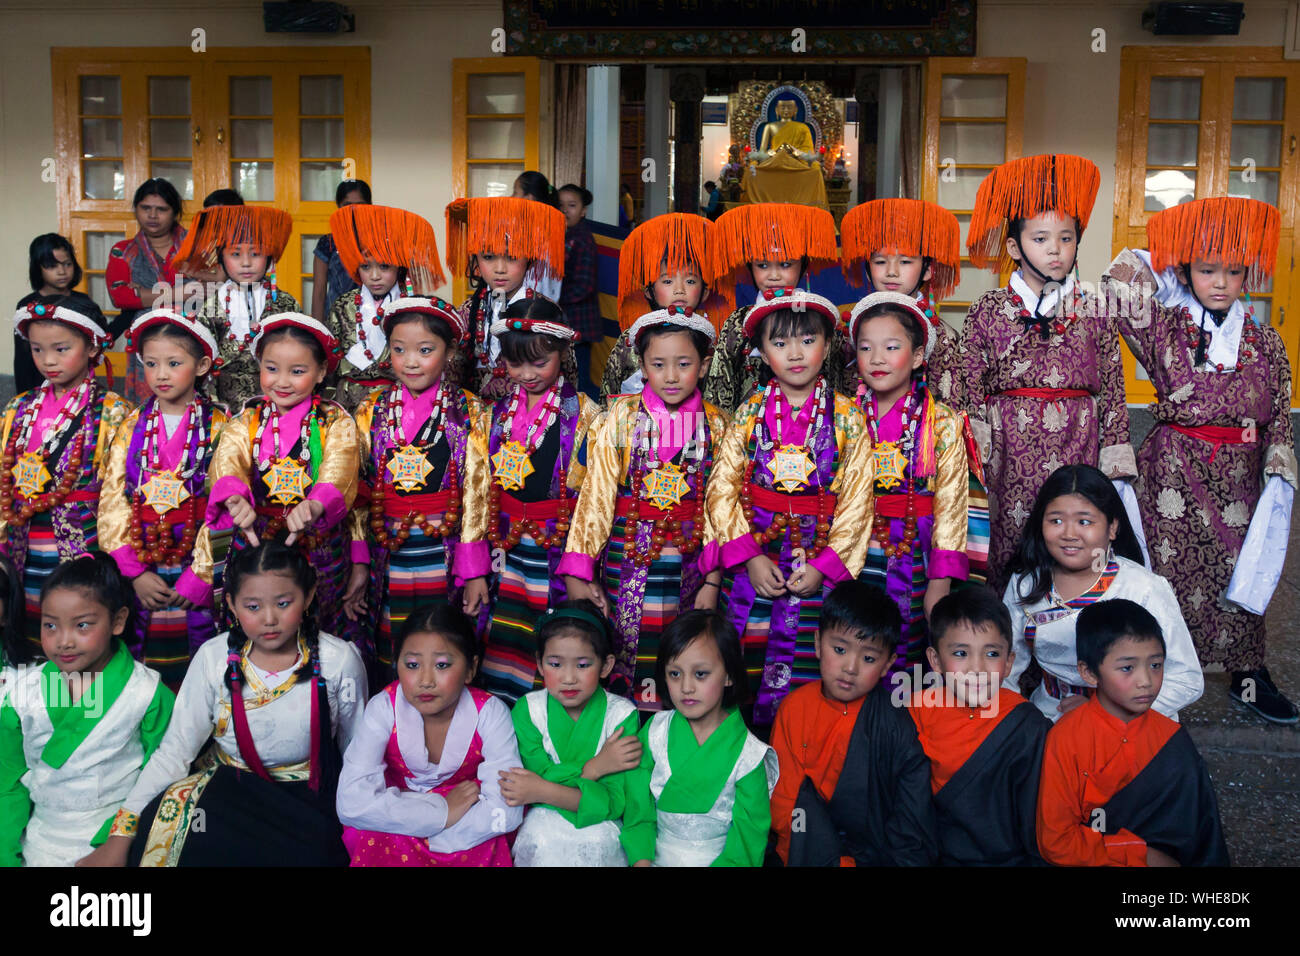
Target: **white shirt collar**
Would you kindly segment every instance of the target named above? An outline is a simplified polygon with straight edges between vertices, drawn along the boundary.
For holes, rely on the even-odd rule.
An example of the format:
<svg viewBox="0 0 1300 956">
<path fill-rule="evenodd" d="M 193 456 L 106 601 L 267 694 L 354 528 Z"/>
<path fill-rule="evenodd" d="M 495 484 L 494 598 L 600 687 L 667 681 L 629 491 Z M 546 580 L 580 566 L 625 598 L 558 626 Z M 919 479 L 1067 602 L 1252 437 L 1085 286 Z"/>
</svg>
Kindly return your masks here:
<svg viewBox="0 0 1300 956">
<path fill-rule="evenodd" d="M 395 697 L 395 720 L 399 750 L 407 766 L 415 776 L 415 782 L 433 788 L 459 769 L 466 757 L 478 724 L 478 710 L 468 689 L 462 691 L 447 731 L 440 760 L 436 764 L 431 760 L 425 740 L 423 716 L 407 701 L 399 686 Z"/>
<path fill-rule="evenodd" d="M 1042 299 L 1041 308 L 1039 295 L 1030 288 L 1024 278 L 1021 270 L 1016 270 L 1010 277 L 1009 286 L 1012 291 L 1019 295 L 1029 313 L 1039 315 L 1051 315 L 1062 295 L 1070 296 L 1074 288 L 1075 278 L 1072 271 L 1058 287 L 1053 289 Z"/>
<path fill-rule="evenodd" d="M 227 279 L 218 292 L 221 304 L 225 306 L 227 293 L 229 293 L 229 301 L 228 312 L 230 331 L 240 339 L 251 332 L 252 321 L 258 320 L 265 311 L 268 292 L 265 286 L 260 282 L 251 284 L 250 287 L 242 287 L 233 280 Z M 252 291 L 254 314 L 250 316 L 246 291 Z"/>
</svg>

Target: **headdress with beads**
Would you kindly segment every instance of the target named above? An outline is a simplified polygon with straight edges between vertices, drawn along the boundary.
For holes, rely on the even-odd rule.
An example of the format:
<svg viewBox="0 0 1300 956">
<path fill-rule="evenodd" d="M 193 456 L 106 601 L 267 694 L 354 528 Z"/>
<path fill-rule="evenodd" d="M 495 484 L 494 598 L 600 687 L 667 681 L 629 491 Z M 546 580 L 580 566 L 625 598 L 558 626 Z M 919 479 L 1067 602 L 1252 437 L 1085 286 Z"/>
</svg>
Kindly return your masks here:
<svg viewBox="0 0 1300 956">
<path fill-rule="evenodd" d="M 440 318 L 449 325 L 457 342 L 466 336 L 467 328 L 464 318 L 452 304 L 438 297 L 427 297 L 405 296 L 386 303 L 381 303 L 376 312 L 383 324 L 385 335 L 390 335 L 393 321 L 400 314 L 416 313 L 429 315 Z"/>
<path fill-rule="evenodd" d="M 749 262 L 776 259 L 794 261 L 807 258 L 809 274 L 836 262 L 837 257 L 835 224 L 830 212 L 817 207 L 782 203 L 753 203 L 738 206 L 726 212 L 716 220 L 709 236 L 710 273 L 720 295 L 733 311 L 737 283 L 753 281 L 747 269 Z"/>
<path fill-rule="evenodd" d="M 1154 268 L 1158 271 L 1199 260 L 1237 265 L 1247 269 L 1247 289 L 1259 289 L 1273 273 L 1277 263 L 1280 229 L 1280 212 L 1273 205 L 1254 199 L 1235 197 L 1216 197 L 1185 202 L 1157 213 L 1147 223 L 1148 242 Z"/>
<path fill-rule="evenodd" d="M 392 207 L 354 203 L 339 208 L 330 216 L 330 230 L 341 261 L 355 282 L 360 283 L 359 270 L 367 259 L 406 268 L 412 291 L 427 295 L 447 281 L 441 266 L 433 227 L 426 219 L 405 210 Z"/>
<path fill-rule="evenodd" d="M 859 325 L 866 312 L 876 306 L 886 304 L 894 305 L 906 310 L 916 318 L 922 330 L 924 360 L 928 363 L 934 348 L 936 339 L 925 310 L 920 302 L 912 296 L 897 292 L 881 291 L 868 295 L 855 304 L 850 314 L 849 323 L 850 342 L 856 343 Z"/>
<path fill-rule="evenodd" d="M 564 273 L 565 218 L 557 208 L 534 200 L 510 197 L 456 199 L 446 207 L 447 237 L 447 265 L 455 274 L 465 275 L 471 255 L 482 253 L 511 256 L 539 262 L 544 272 L 561 279 Z"/>
<path fill-rule="evenodd" d="M 173 325 L 183 330 L 198 341 L 208 358 L 215 362 L 219 354 L 218 342 L 205 325 L 178 312 L 168 309 L 154 309 L 139 315 L 133 322 L 128 331 L 126 351 L 130 353 L 138 352 L 141 335 L 149 328 L 160 325 Z"/>
<path fill-rule="evenodd" d="M 69 326 L 90 337 L 95 346 L 105 348 L 110 347 L 113 341 L 107 330 L 89 315 L 66 304 L 47 304 L 34 302 L 16 311 L 14 317 L 15 329 L 24 339 L 28 338 L 27 329 L 33 321 L 52 321 Z"/>
<path fill-rule="evenodd" d="M 187 274 L 197 271 L 213 271 L 220 263 L 220 253 L 223 248 L 244 243 L 249 243 L 275 263 L 279 261 L 289 241 L 292 231 L 292 218 L 288 213 L 270 206 L 241 205 L 209 207 L 198 212 L 173 260 L 177 272 Z"/>
<path fill-rule="evenodd" d="M 1028 219 L 1050 212 L 1078 220 L 1080 232 L 1086 229 L 1100 183 L 1100 172 L 1095 163 L 1083 157 L 1066 154 L 1045 154 L 1012 160 L 993 169 L 979 187 L 967 237 L 969 256 L 976 268 L 1004 271 L 1012 267 L 1014 263 L 1006 252 L 1008 226 L 1010 219 Z"/>
<path fill-rule="evenodd" d="M 841 224 L 841 262 L 846 279 L 854 285 L 862 285 L 864 265 L 878 252 L 927 258 L 931 260 L 931 276 L 927 290 L 936 300 L 946 298 L 955 288 L 959 280 L 961 255 L 959 223 L 955 215 L 937 204 L 921 200 L 897 198 L 875 200 L 856 206 L 845 215 Z"/>
<path fill-rule="evenodd" d="M 325 326 L 311 316 L 295 312 L 284 312 L 270 316 L 262 324 L 259 332 L 252 342 L 252 351 L 257 354 L 262 340 L 269 334 L 279 329 L 290 327 L 298 328 L 312 335 L 321 345 L 325 352 L 327 369 L 332 372 L 339 364 L 341 353 L 339 342 Z"/>
<path fill-rule="evenodd" d="M 625 331 L 625 339 L 629 347 L 635 348 L 637 341 L 644 332 L 651 328 L 669 326 L 702 333 L 709 339 L 711 344 L 717 341 L 718 327 L 708 314 L 688 307 L 671 307 L 646 313 L 637 318 Z"/>
<path fill-rule="evenodd" d="M 744 335 L 746 339 L 753 339 L 757 332 L 763 319 L 774 312 L 783 310 L 804 311 L 812 311 L 824 315 L 833 330 L 839 324 L 841 316 L 838 310 L 832 302 L 824 297 L 798 288 L 767 289 L 759 293 L 756 303 L 745 316 L 744 327 Z"/>
<path fill-rule="evenodd" d="M 725 316 L 731 310 L 713 288 L 710 270 L 709 243 L 713 223 L 697 214 L 669 213 L 653 217 L 635 228 L 624 241 L 619 253 L 619 319 L 624 330 L 644 314 L 647 308 L 645 293 L 646 287 L 654 284 L 665 271 L 671 275 L 694 268 L 710 288 L 708 296 L 696 307 L 701 311 Z"/>
</svg>

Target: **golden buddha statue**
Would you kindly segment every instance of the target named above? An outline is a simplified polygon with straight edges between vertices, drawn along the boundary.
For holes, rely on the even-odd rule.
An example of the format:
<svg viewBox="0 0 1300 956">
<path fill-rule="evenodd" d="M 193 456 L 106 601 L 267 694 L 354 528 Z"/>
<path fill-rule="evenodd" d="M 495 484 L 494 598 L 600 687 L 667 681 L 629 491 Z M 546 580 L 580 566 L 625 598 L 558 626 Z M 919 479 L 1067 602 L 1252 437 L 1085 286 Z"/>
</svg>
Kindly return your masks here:
<svg viewBox="0 0 1300 956">
<path fill-rule="evenodd" d="M 786 97 L 775 102 L 777 120 L 767 123 L 764 128 L 759 151 L 754 158 L 763 166 L 783 153 L 810 165 L 818 159 L 810 126 L 795 119 L 797 105 L 795 99 Z"/>
</svg>

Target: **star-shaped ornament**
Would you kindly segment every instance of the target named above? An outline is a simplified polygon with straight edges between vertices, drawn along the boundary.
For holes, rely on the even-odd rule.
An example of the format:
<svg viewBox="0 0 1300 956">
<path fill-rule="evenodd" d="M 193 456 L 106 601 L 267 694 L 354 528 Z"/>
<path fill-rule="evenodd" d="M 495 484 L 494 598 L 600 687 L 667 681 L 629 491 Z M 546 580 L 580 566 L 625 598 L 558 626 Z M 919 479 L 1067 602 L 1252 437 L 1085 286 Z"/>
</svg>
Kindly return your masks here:
<svg viewBox="0 0 1300 956">
<path fill-rule="evenodd" d="M 680 503 L 684 495 L 690 491 L 689 485 L 680 467 L 671 462 L 660 465 L 644 477 L 644 499 L 660 510 L 666 510 Z"/>
<path fill-rule="evenodd" d="M 495 481 L 506 491 L 521 490 L 526 478 L 535 471 L 526 448 L 521 442 L 511 440 L 503 444 L 499 450 L 491 459 L 495 474 Z"/>
<path fill-rule="evenodd" d="M 893 489 L 905 481 L 905 469 L 907 465 L 907 459 L 896 442 L 882 442 L 875 447 L 873 451 L 876 483 L 886 489 Z"/>
<path fill-rule="evenodd" d="M 773 474 L 773 482 L 779 489 L 788 494 L 794 492 L 807 483 L 809 477 L 815 469 L 806 446 L 783 445 L 776 451 L 772 460 L 768 465 Z"/>
<path fill-rule="evenodd" d="M 12 470 L 15 480 L 15 489 L 29 499 L 43 492 L 52 477 L 42 456 L 33 452 L 27 452 L 20 457 Z"/>
<path fill-rule="evenodd" d="M 265 481 L 268 487 L 268 495 L 274 503 L 285 505 L 295 504 L 305 498 L 307 486 L 311 479 L 298 461 L 282 457 L 274 463 L 265 475 Z"/>
<path fill-rule="evenodd" d="M 172 470 L 156 473 L 140 488 L 145 497 L 144 503 L 160 515 L 179 506 L 189 495 L 182 482 Z"/>
<path fill-rule="evenodd" d="M 424 487 L 428 474 L 434 470 L 426 456 L 414 446 L 407 445 L 400 448 L 388 462 L 386 467 L 393 485 L 404 491 L 413 491 Z"/>
</svg>

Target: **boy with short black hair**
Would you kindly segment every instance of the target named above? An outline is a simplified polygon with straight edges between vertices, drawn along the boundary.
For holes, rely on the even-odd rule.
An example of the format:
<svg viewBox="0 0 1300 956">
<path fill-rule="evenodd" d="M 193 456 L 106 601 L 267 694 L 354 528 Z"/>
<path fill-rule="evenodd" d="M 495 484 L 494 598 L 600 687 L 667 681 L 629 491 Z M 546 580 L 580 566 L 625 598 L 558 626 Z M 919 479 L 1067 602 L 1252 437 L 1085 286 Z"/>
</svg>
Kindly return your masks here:
<svg viewBox="0 0 1300 956">
<path fill-rule="evenodd" d="M 909 710 L 931 768 L 931 781 L 940 849 L 940 862 L 947 865 L 1017 866 L 1042 864 L 1035 833 L 1037 797 L 1044 741 L 1051 723 L 1024 697 L 1001 686 L 1014 660 L 1010 614 L 1006 605 L 987 587 L 972 587 L 948 594 L 935 605 L 930 618 L 930 645 L 926 652 L 932 671 L 943 676 L 942 693 L 915 693 Z"/>
<path fill-rule="evenodd" d="M 931 865 L 938 853 L 929 783 L 929 766 L 910 719 L 890 701 L 890 688 L 880 682 L 893 661 L 902 621 L 896 604 L 877 586 L 852 579 L 835 587 L 822 605 L 815 645 L 821 679 L 793 690 L 777 710 L 771 741 L 780 762 L 780 774 L 770 805 L 780 861 L 791 866 L 835 866 Z"/>
<path fill-rule="evenodd" d="M 1081 612 L 1076 627 L 1079 676 L 1097 692 L 1083 705 L 1064 715 L 1048 734 L 1039 793 L 1037 835 L 1043 858 L 1059 865 L 1188 865 L 1225 866 L 1229 863 L 1214 792 L 1207 770 L 1185 728 L 1150 708 L 1161 688 L 1166 645 L 1156 618 L 1135 602 L 1116 599 L 1094 603 Z"/>
</svg>

